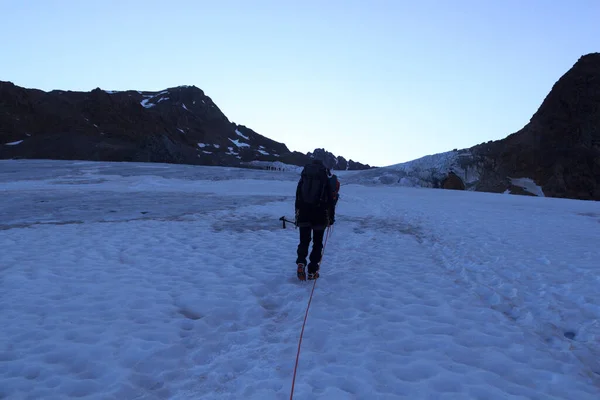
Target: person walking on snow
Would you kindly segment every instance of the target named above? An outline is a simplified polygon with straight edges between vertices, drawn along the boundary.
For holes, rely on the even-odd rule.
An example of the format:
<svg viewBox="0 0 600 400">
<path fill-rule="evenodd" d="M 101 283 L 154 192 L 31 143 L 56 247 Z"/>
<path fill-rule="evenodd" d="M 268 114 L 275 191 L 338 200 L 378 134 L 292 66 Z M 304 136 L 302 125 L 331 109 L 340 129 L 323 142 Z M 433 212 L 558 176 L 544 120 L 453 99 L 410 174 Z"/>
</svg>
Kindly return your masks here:
<svg viewBox="0 0 600 400">
<path fill-rule="evenodd" d="M 297 249 L 297 275 L 300 280 L 311 280 L 319 278 L 319 271 L 322 254 L 325 229 L 334 223 L 334 192 L 326 169 L 321 160 L 315 160 L 305 166 L 297 186 L 295 205 L 296 224 L 300 231 L 300 242 Z M 311 239 L 313 244 L 307 267 L 307 261 Z"/>
</svg>

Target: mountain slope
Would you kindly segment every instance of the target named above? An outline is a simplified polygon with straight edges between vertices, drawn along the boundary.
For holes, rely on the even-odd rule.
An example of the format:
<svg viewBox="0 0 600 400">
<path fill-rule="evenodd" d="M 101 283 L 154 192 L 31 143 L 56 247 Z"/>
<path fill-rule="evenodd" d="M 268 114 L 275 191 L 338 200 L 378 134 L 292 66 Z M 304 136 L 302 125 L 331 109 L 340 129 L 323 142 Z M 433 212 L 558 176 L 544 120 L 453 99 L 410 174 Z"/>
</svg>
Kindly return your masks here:
<svg viewBox="0 0 600 400">
<path fill-rule="evenodd" d="M 461 179 L 465 188 L 471 190 L 590 200 L 600 200 L 600 53 L 592 53 L 582 57 L 558 80 L 528 124 L 519 131 L 501 140 L 484 143 L 468 148 L 427 156 L 408 162 L 351 175 L 347 178 L 355 182 L 366 182 L 429 187 L 443 187 L 445 181 L 451 172 Z"/>
<path fill-rule="evenodd" d="M 0 82 L 0 158 L 36 158 L 158 162 L 232 166 L 255 166 L 257 162 L 303 165 L 311 160 L 312 155 L 289 151 L 285 144 L 274 141 L 244 126 L 232 123 L 211 99 L 200 89 L 194 86 L 180 86 L 157 92 L 123 91 L 119 92 L 96 89 L 90 92 L 77 92 L 57 90 L 49 92 L 19 87 L 9 82 Z M 348 161 L 343 160 L 337 169 L 364 169 L 370 166 Z"/>
<path fill-rule="evenodd" d="M 600 200 L 600 52 L 581 57 L 573 67 L 558 80 L 528 124 L 522 129 L 503 140 L 477 146 L 471 149 L 484 160 L 486 166 L 480 186 L 480 190 L 493 190 L 505 186 L 507 177 L 518 178 L 531 178 L 548 196 Z"/>
</svg>

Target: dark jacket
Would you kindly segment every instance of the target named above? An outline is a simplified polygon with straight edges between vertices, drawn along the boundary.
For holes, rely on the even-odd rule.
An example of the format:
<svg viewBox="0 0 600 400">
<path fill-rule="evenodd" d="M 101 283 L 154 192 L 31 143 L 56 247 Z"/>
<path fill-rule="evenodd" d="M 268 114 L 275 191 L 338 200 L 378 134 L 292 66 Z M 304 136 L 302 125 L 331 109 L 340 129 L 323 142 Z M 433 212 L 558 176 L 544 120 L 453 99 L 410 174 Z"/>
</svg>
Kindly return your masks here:
<svg viewBox="0 0 600 400">
<path fill-rule="evenodd" d="M 329 179 L 325 179 L 325 185 L 322 204 L 319 206 L 315 206 L 306 204 L 302 201 L 301 190 L 303 179 L 301 176 L 297 186 L 295 206 L 296 210 L 296 222 L 298 227 L 310 227 L 319 230 L 324 229 L 334 221 L 334 205 L 333 190 Z"/>
</svg>

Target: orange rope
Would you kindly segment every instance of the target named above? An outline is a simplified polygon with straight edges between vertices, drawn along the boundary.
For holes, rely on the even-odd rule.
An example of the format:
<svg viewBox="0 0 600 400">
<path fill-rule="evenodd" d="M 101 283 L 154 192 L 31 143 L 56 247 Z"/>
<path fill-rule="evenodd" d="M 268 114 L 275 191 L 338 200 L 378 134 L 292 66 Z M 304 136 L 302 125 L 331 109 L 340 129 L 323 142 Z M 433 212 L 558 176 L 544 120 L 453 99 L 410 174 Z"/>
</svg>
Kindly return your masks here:
<svg viewBox="0 0 600 400">
<path fill-rule="evenodd" d="M 296 377 L 301 347 L 303 335 L 307 319 L 310 306 L 312 301 L 313 295 L 316 285 L 318 279 L 314 279 L 313 285 L 306 310 L 304 319 L 300 335 L 297 352 L 295 364 L 291 389 L 290 400 L 292 400 L 294 391 Z M 321 260 L 319 262 L 319 270 L 321 264 L 327 242 L 330 235 L 330 227 L 328 227 L 322 252 L 321 256 Z"/>
</svg>

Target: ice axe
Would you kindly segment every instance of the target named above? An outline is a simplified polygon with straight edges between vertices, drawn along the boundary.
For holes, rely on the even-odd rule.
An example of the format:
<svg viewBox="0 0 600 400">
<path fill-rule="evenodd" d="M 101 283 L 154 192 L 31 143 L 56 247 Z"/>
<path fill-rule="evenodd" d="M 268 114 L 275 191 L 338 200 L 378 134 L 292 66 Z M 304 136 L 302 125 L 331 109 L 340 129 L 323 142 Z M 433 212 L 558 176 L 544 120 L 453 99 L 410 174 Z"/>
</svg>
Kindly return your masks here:
<svg viewBox="0 0 600 400">
<path fill-rule="evenodd" d="M 286 227 L 286 222 L 293 224 L 296 228 L 297 226 L 297 225 L 295 221 L 291 221 L 286 219 L 285 216 L 283 216 L 278 220 L 282 221 L 282 228 L 285 229 Z"/>
</svg>

